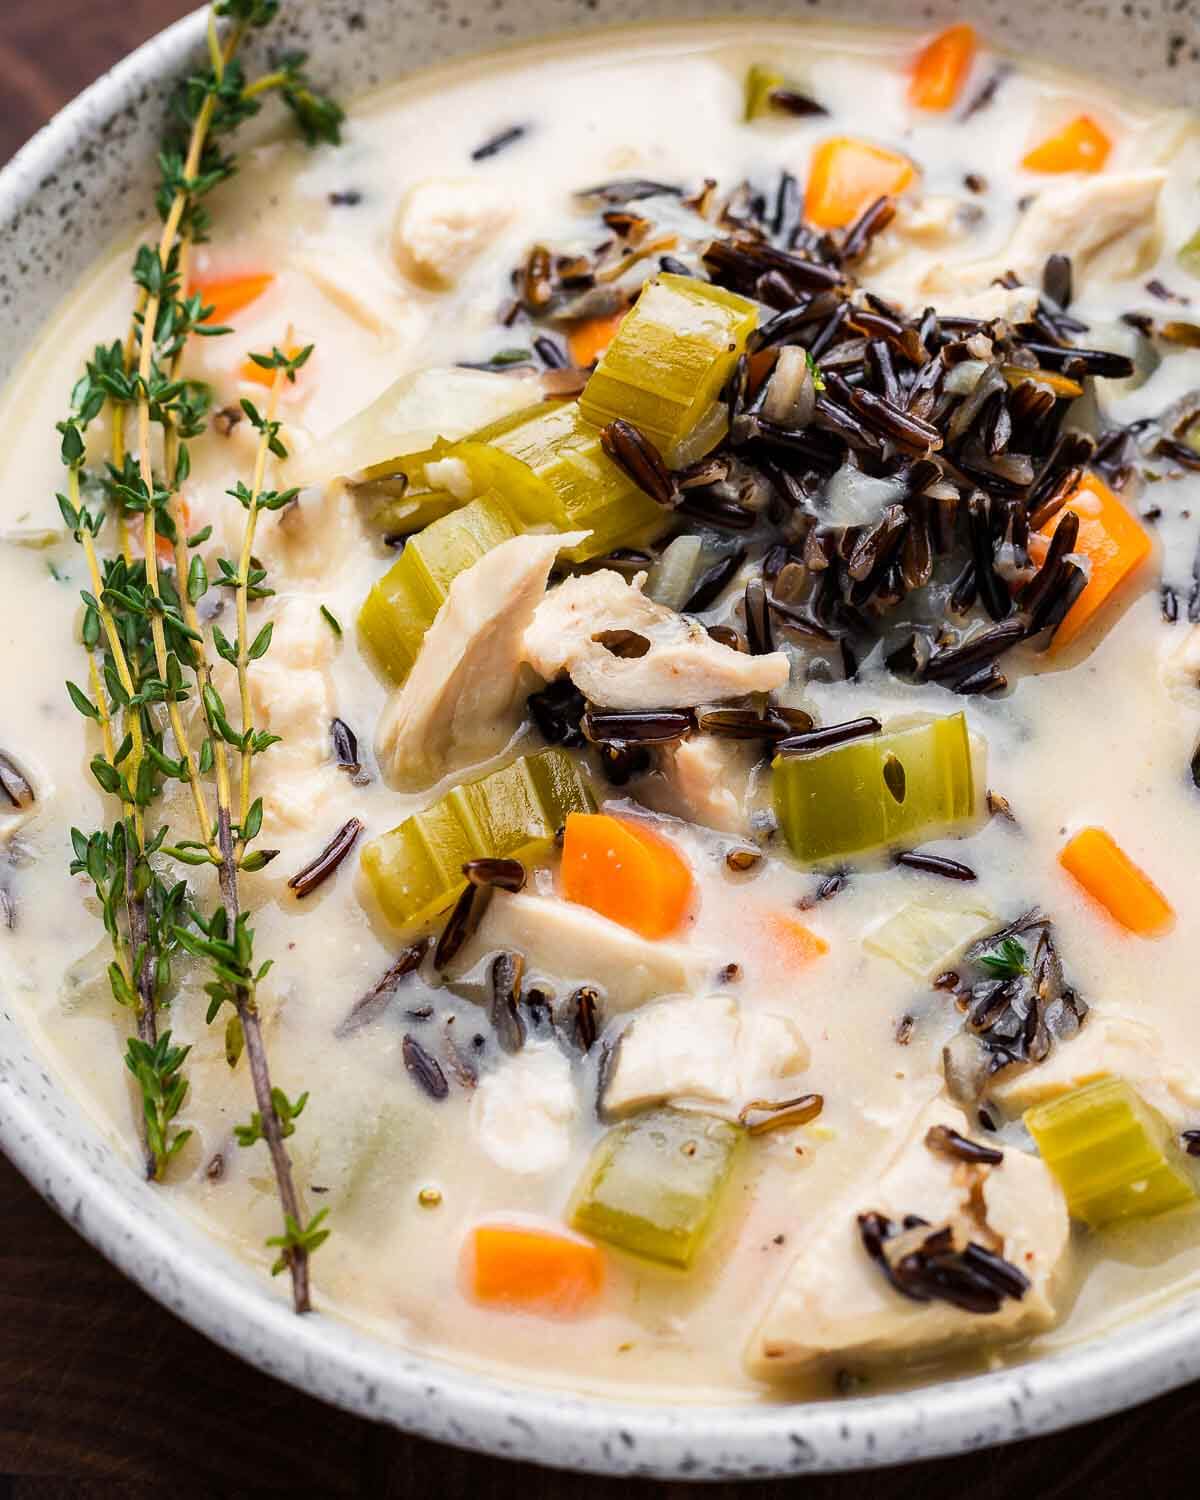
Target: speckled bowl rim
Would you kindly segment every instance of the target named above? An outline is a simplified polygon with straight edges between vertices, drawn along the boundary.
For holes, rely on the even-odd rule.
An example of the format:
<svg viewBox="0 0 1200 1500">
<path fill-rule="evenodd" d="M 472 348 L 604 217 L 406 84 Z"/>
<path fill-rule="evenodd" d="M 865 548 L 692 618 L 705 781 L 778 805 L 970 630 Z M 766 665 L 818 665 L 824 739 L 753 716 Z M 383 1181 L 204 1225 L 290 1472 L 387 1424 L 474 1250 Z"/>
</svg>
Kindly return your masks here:
<svg viewBox="0 0 1200 1500">
<path fill-rule="evenodd" d="M 903 1392 L 821 1403 L 657 1405 L 581 1397 L 507 1382 L 400 1350 L 322 1313 L 298 1320 L 259 1277 L 180 1215 L 161 1212 L 151 1189 L 134 1181 L 95 1130 L 54 1096 L 54 1082 L 31 1052 L 14 1059 L 0 1053 L 0 1147 L 49 1203 L 120 1270 L 193 1327 L 265 1372 L 347 1410 L 422 1436 L 478 1451 L 588 1472 L 711 1480 L 835 1471 L 894 1464 L 1011 1442 L 1124 1409 L 1200 1377 L 1200 1294 L 1190 1293 L 1096 1342 L 1043 1357 L 1026 1365 Z M 200 11 L 178 22 L 130 55 L 57 115 L 0 173 L 0 225 L 23 214 L 95 124 L 146 97 L 147 81 L 173 78 L 200 49 L 204 22 Z M 15 1037 L 25 1030 L 9 1008 L 0 1017 Z"/>
</svg>

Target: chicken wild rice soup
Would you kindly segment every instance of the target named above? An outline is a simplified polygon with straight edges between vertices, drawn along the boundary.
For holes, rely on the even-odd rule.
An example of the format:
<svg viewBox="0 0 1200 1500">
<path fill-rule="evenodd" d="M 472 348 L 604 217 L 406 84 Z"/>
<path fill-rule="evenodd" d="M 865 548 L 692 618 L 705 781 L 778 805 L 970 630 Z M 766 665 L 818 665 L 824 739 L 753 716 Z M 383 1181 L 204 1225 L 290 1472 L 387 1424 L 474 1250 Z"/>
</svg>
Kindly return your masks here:
<svg viewBox="0 0 1200 1500">
<path fill-rule="evenodd" d="M 1189 853 L 1200 833 L 1200 236 L 1198 120 L 1003 57 L 963 25 L 930 37 L 740 21 L 549 45 L 407 81 L 343 109 L 318 93 L 319 57 L 253 80 L 236 49 L 275 7 L 235 0 L 215 8 L 211 67 L 188 82 L 164 149 L 159 223 L 100 259 L 5 393 L 0 461 L 0 630 L 8 689 L 0 744 L 0 977 L 71 1092 L 156 1188 L 310 1304 L 405 1346 L 518 1378 L 661 1399 L 833 1396 L 1008 1362 L 1093 1337 L 1198 1282 L 1200 1050 L 1191 1007 L 1200 900 Z M 233 157 L 234 128 L 276 95 L 287 113 Z"/>
</svg>

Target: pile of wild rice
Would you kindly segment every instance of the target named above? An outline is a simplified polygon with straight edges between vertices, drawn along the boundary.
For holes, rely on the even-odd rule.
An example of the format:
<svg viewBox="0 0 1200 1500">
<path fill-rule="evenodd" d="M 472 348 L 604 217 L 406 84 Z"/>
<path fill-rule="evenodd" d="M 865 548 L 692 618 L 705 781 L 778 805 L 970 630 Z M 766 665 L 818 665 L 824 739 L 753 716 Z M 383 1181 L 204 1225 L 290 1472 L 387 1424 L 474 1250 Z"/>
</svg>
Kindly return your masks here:
<svg viewBox="0 0 1200 1500">
<path fill-rule="evenodd" d="M 894 1288 L 907 1298 L 920 1302 L 943 1301 L 966 1312 L 985 1315 L 998 1313 L 1006 1299 L 1021 1300 L 1031 1284 L 1025 1274 L 1008 1260 L 973 1239 L 959 1245 L 960 1235 L 950 1224 L 935 1228 L 918 1215 L 906 1215 L 899 1227 L 883 1214 L 874 1212 L 858 1215 L 858 1226 L 863 1246 Z"/>
<path fill-rule="evenodd" d="M 1130 358 L 1078 343 L 1087 327 L 1071 316 L 1071 265 L 1063 255 L 1049 258 L 1038 305 L 1028 322 L 907 314 L 856 284 L 854 268 L 895 213 L 894 203 L 878 198 L 842 233 L 818 233 L 802 223 L 799 184 L 786 172 L 770 201 L 744 184 L 720 202 L 711 182 L 689 199 L 668 185 L 637 180 L 600 185 L 581 197 L 598 208 L 609 235 L 592 256 L 557 257 L 540 245 L 513 278 L 518 294 L 506 316 L 562 325 L 627 303 L 637 290 L 615 279 L 661 243 L 642 202 L 671 192 L 712 225 L 713 236 L 689 265 L 671 254 L 655 255 L 656 264 L 675 273 L 698 274 L 763 304 L 766 312 L 724 395 L 730 414 L 730 434 L 718 450 L 687 470 L 667 474 L 651 445 L 627 422 L 606 433 L 608 453 L 655 499 L 677 511 L 683 527 L 738 535 L 757 562 L 739 613 L 744 626 L 721 637 L 754 653 L 771 650 L 780 635 L 808 645 L 850 677 L 876 647 L 890 672 L 908 680 L 938 682 L 959 693 L 991 693 L 1007 686 L 998 660 L 1021 641 L 1047 641 L 1087 582 L 1085 567 L 1073 554 L 1078 522 L 1063 506 L 1089 464 L 1120 489 L 1134 473 L 1138 435 L 1122 428 L 1093 437 L 1071 425 L 1067 414 L 1091 377 L 1125 378 L 1134 373 Z M 846 523 L 830 510 L 826 492 L 834 475 L 888 482 L 890 496 L 866 524 Z M 1044 529 L 1053 538 L 1040 566 L 1030 556 L 1030 536 Z"/>
<path fill-rule="evenodd" d="M 936 986 L 951 993 L 964 1015 L 964 1027 L 944 1048 L 943 1065 L 950 1096 L 967 1106 L 977 1102 L 996 1073 L 1017 1063 L 1041 1063 L 1056 1043 L 1074 1038 L 1089 1013 L 1088 1004 L 1066 980 L 1053 936 L 1051 919 L 1035 909 L 968 947 L 959 971 L 939 976 Z M 1020 956 L 1015 964 L 996 959 L 1008 950 Z"/>
</svg>

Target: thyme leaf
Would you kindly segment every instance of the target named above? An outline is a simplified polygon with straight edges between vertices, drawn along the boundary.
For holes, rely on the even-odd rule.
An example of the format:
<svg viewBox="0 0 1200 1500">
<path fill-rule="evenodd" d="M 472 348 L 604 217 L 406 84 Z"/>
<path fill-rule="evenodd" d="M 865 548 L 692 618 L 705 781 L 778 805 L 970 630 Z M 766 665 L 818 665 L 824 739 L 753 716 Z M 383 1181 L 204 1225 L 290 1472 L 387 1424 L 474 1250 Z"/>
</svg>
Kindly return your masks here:
<svg viewBox="0 0 1200 1500">
<path fill-rule="evenodd" d="M 1029 958 L 1026 948 L 1017 938 L 1009 936 L 1002 940 L 993 951 L 980 955 L 978 962 L 997 978 L 1013 978 L 1030 973 Z"/>
</svg>

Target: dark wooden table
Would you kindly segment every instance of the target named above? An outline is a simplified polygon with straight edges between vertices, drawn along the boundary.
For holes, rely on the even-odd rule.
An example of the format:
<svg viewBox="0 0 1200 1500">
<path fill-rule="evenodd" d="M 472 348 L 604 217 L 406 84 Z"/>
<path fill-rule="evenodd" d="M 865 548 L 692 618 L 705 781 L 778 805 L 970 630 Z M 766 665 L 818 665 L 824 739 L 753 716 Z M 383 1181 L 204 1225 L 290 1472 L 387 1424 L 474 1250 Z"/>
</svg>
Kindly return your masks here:
<svg viewBox="0 0 1200 1500">
<path fill-rule="evenodd" d="M 44 1205 L 7 1162 L 0 1158 L 0 1500 L 97 1500 L 102 1497 L 217 1495 L 370 1496 L 372 1500 L 477 1500 L 613 1500 L 628 1488 L 622 1482 L 576 1478 L 442 1449 L 342 1414 L 252 1371 L 206 1342 L 130 1285 Z M 864 1475 L 741 1486 L 642 1485 L 646 1497 L 743 1497 L 762 1492 L 803 1495 L 808 1500 L 917 1500 L 1060 1500 L 1138 1495 L 1139 1500 L 1186 1500 L 1200 1481 L 1200 1386 L 1104 1422 L 993 1453 Z M 5 160 L 46 117 L 123 53 L 191 7 L 191 0 L 0 0 L 0 161 Z"/>
</svg>

